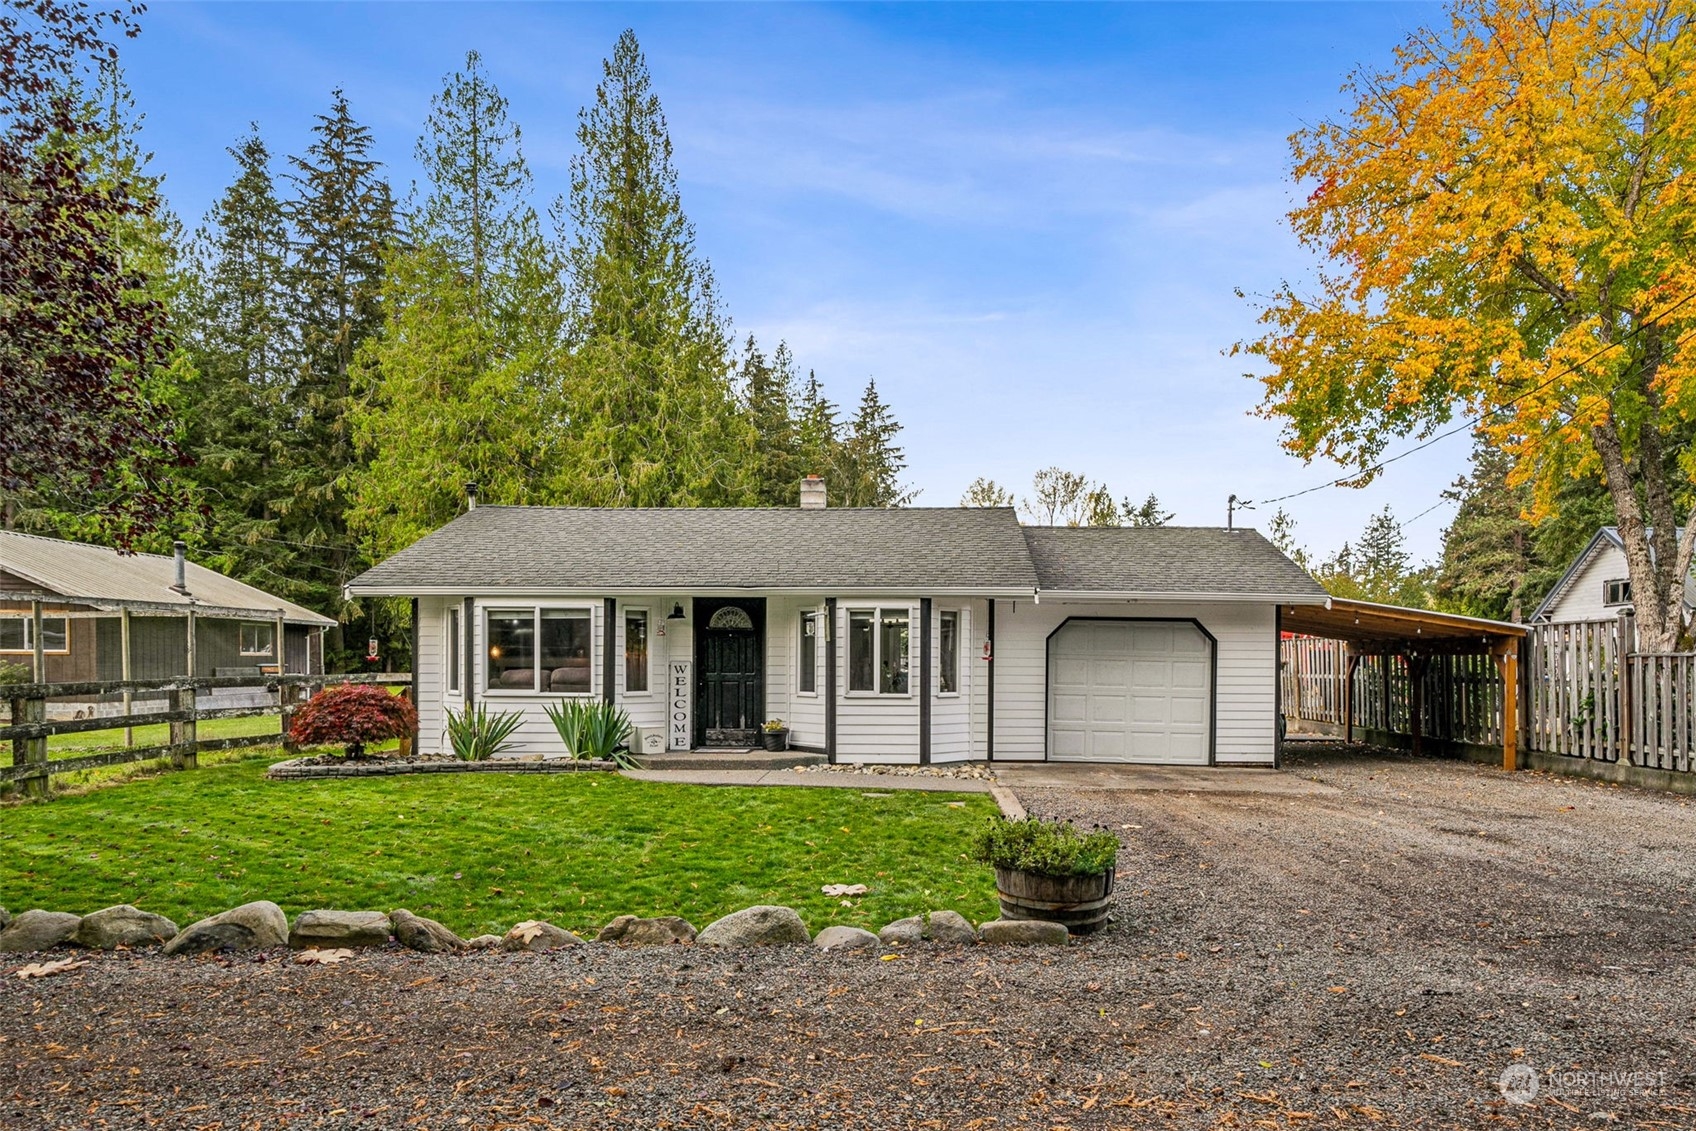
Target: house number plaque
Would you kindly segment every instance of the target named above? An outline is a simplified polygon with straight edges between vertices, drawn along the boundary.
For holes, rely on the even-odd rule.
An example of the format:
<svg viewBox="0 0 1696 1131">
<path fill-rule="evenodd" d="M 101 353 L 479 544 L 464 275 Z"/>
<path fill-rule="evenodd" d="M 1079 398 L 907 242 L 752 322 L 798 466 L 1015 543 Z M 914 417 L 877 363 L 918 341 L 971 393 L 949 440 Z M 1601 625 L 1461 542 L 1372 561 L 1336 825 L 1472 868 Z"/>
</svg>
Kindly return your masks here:
<svg viewBox="0 0 1696 1131">
<path fill-rule="evenodd" d="M 668 749 L 676 751 L 686 751 L 692 748 L 691 696 L 692 692 L 691 661 L 678 660 L 669 662 L 668 717 Z"/>
</svg>

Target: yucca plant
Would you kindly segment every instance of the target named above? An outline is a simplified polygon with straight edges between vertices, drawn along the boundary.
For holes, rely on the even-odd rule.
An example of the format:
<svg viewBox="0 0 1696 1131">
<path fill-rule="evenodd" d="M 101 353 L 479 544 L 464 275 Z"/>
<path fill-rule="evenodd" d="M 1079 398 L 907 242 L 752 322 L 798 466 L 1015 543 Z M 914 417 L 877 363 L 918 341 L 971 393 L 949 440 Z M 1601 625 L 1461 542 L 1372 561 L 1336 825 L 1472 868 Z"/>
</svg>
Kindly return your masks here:
<svg viewBox="0 0 1696 1131">
<path fill-rule="evenodd" d="M 456 757 L 466 761 L 484 761 L 514 745 L 510 738 L 523 722 L 523 715 L 520 711 L 489 713 L 484 705 L 478 703 L 475 708 L 467 707 L 456 715 L 450 708 L 446 712 L 446 732 L 449 743 Z"/>
<path fill-rule="evenodd" d="M 611 759 L 624 769 L 638 768 L 639 764 L 624 745 L 633 727 L 625 711 L 606 702 L 564 699 L 556 705 L 550 705 L 545 708 L 569 755 L 576 759 Z"/>
</svg>

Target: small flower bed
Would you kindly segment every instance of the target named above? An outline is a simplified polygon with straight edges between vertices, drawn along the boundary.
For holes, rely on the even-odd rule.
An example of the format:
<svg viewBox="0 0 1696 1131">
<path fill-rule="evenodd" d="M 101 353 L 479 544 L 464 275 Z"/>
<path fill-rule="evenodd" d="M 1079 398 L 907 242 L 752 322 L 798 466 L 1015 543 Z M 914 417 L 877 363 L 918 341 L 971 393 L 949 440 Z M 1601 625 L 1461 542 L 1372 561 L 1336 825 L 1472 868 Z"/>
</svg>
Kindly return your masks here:
<svg viewBox="0 0 1696 1131">
<path fill-rule="evenodd" d="M 973 857 L 993 867 L 1055 877 L 1086 876 L 1098 875 L 1113 869 L 1120 845 L 1116 835 L 1102 828 L 1084 835 L 1068 823 L 1044 821 L 1033 817 L 1015 820 L 995 816 L 974 838 Z"/>
</svg>

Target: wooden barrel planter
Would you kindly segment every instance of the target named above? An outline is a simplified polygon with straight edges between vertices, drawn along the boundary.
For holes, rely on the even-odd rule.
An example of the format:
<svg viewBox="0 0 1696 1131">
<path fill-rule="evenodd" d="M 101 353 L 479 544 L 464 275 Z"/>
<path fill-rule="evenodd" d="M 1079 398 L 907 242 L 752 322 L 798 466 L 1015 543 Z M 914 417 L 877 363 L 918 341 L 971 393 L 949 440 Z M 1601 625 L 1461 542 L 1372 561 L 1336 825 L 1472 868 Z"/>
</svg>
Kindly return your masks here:
<svg viewBox="0 0 1696 1131">
<path fill-rule="evenodd" d="M 1052 921 L 1064 924 L 1072 934 L 1086 934 L 1105 925 L 1110 909 L 1115 873 L 1112 869 L 1096 875 L 1058 877 L 996 867 L 998 895 L 1003 918 Z"/>
</svg>

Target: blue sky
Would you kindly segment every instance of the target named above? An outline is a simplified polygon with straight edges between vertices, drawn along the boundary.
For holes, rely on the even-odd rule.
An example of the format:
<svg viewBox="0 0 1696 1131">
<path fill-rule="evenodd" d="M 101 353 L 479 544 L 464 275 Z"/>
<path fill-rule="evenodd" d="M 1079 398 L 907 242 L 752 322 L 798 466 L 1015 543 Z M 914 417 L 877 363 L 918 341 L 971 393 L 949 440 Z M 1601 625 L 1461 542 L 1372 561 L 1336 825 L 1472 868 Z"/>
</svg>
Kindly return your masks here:
<svg viewBox="0 0 1696 1131">
<path fill-rule="evenodd" d="M 1397 41 L 1441 12 L 1432 4 L 808 5 L 160 4 L 123 56 L 170 201 L 191 228 L 232 174 L 225 148 L 255 120 L 276 154 L 299 152 L 332 87 L 343 86 L 401 189 L 412 180 L 412 145 L 441 78 L 477 48 L 512 105 L 543 200 L 565 190 L 578 107 L 591 97 L 600 62 L 623 27 L 635 28 L 669 119 L 684 200 L 738 333 L 785 340 L 839 402 L 852 402 L 872 376 L 900 419 L 920 503 L 952 506 L 973 476 L 987 475 L 1024 492 L 1035 469 L 1055 463 L 1106 481 L 1120 495 L 1158 494 L 1184 524 L 1222 524 L 1227 494 L 1266 499 L 1331 479 L 1337 470 L 1282 454 L 1274 424 L 1251 417 L 1260 389 L 1223 350 L 1254 331 L 1253 308 L 1233 292 L 1260 293 L 1311 268 L 1281 220 L 1295 191 L 1287 180 L 1289 132 L 1342 109 L 1341 85 L 1355 65 L 1383 65 Z M 1464 434 L 1401 462 L 1370 489 L 1321 491 L 1287 503 L 1308 546 L 1333 549 L 1387 502 L 1404 521 L 1429 509 L 1466 463 Z M 1436 555 L 1447 504 L 1408 525 L 1409 544 L 1422 558 Z"/>
</svg>

